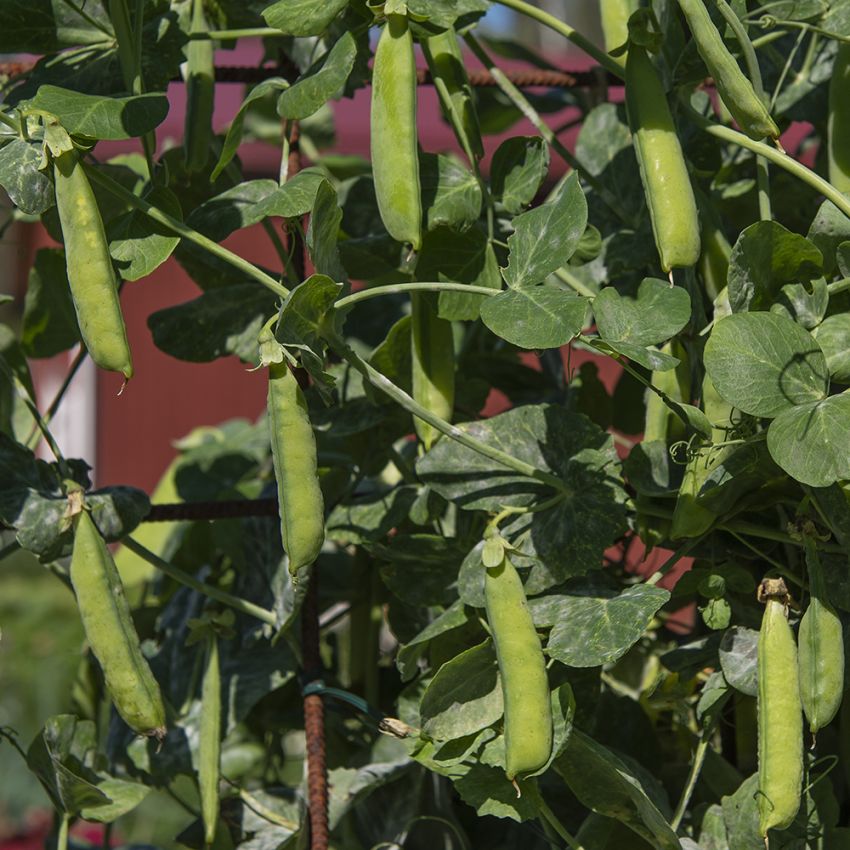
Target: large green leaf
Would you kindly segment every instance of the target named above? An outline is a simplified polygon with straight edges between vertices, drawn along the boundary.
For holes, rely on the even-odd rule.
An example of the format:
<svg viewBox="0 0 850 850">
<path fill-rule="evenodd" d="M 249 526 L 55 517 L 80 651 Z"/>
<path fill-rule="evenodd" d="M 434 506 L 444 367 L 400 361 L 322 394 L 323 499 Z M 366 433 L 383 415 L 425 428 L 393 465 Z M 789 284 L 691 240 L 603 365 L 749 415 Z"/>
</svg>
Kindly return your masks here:
<svg viewBox="0 0 850 850">
<path fill-rule="evenodd" d="M 542 286 L 504 291 L 481 304 L 480 311 L 482 320 L 492 332 L 520 348 L 533 349 L 557 348 L 568 343 L 580 333 L 585 321 L 588 303 L 586 299 L 571 292 Z"/>
<path fill-rule="evenodd" d="M 659 587 L 642 584 L 626 589 L 620 595 L 605 597 L 590 595 L 565 595 L 557 597 L 557 616 L 547 644 L 547 654 L 571 667 L 593 667 L 614 662 L 624 655 L 642 636 L 655 614 L 670 598 L 669 592 Z"/>
<path fill-rule="evenodd" d="M 304 215 L 312 210 L 319 187 L 326 179 L 323 173 L 314 168 L 308 168 L 299 172 L 286 182 L 257 202 L 255 207 L 249 207 L 251 217 L 258 217 L 258 221 L 267 216 L 278 216 L 286 218 L 296 218 Z"/>
<path fill-rule="evenodd" d="M 264 9 L 261 14 L 269 26 L 280 30 L 282 34 L 297 36 L 317 36 L 322 34 L 334 19 L 348 4 L 348 0 L 279 0 Z"/>
<path fill-rule="evenodd" d="M 82 9 L 64 0 L 4 0 L 0 5 L 0 53 L 31 53 L 35 54 L 52 53 L 65 48 L 102 42 L 110 26 L 105 7 L 100 5 Z"/>
<path fill-rule="evenodd" d="M 721 668 L 726 681 L 734 688 L 749 696 L 756 697 L 758 693 L 757 664 L 759 631 L 739 626 L 733 626 L 724 633 L 718 651 Z"/>
<path fill-rule="evenodd" d="M 279 187 L 276 181 L 269 179 L 257 179 L 243 182 L 205 201 L 194 209 L 187 218 L 187 224 L 214 241 L 220 242 L 236 230 L 256 224 L 269 214 L 267 205 L 289 184 Z M 311 204 L 303 212 L 309 211 Z"/>
<path fill-rule="evenodd" d="M 566 264 L 575 251 L 585 230 L 587 222 L 587 204 L 577 174 L 573 173 L 564 183 L 556 198 L 516 217 L 513 221 L 514 233 L 507 239 L 510 252 L 508 266 L 503 272 L 506 282 L 513 288 L 533 286 L 541 282 L 549 275 Z"/>
<path fill-rule="evenodd" d="M 341 263 L 337 246 L 343 213 L 338 204 L 336 191 L 327 180 L 318 186 L 306 239 L 306 242 L 315 271 L 320 275 L 324 275 L 336 281 L 342 281 L 346 279 L 345 271 Z"/>
<path fill-rule="evenodd" d="M 770 425 L 767 436 L 768 448 L 773 459 L 782 469 L 798 481 L 816 487 L 826 487 L 838 481 L 850 478 L 850 453 L 847 448 L 850 444 L 850 394 L 844 393 L 821 400 L 801 405 L 784 411 Z"/>
<path fill-rule="evenodd" d="M 66 130 L 71 134 L 99 140 L 119 140 L 138 137 L 156 128 L 167 116 L 169 105 L 165 95 L 154 93 L 123 97 L 106 97 L 86 94 L 52 85 L 42 85 L 35 96 L 18 107 L 23 110 L 42 111 L 55 115 Z"/>
<path fill-rule="evenodd" d="M 27 355 L 35 358 L 50 357 L 68 349 L 80 341 L 79 329 L 67 278 L 64 250 L 43 248 L 38 251 L 29 273 L 25 302 L 21 340 Z"/>
<path fill-rule="evenodd" d="M 705 350 L 705 367 L 714 385 L 723 399 L 744 412 L 757 416 L 774 417 L 796 405 L 817 401 L 825 397 L 828 383 L 828 370 L 825 356 L 810 334 L 787 317 L 771 313 L 744 313 L 725 317 L 715 324 Z"/>
<path fill-rule="evenodd" d="M 545 141 L 537 136 L 516 136 L 503 141 L 493 155 L 490 170 L 491 187 L 494 197 L 510 214 L 518 214 L 533 201 L 548 172 L 549 162 L 549 148 Z"/>
<path fill-rule="evenodd" d="M 468 228 L 478 220 L 482 204 L 482 193 L 478 181 L 472 173 L 453 157 L 443 155 L 423 154 L 420 157 L 420 180 L 426 227 L 429 231 L 441 227 L 449 227 L 464 230 Z"/>
<path fill-rule="evenodd" d="M 840 313 L 828 317 L 811 332 L 825 355 L 830 376 L 837 381 L 844 384 L 850 383 L 850 313 Z"/>
<path fill-rule="evenodd" d="M 13 203 L 23 212 L 30 215 L 39 215 L 51 207 L 55 203 L 53 185 L 46 173 L 39 168 L 42 160 L 41 145 L 28 140 L 16 138 L 0 148 L 0 185 L 5 189 Z"/>
</svg>

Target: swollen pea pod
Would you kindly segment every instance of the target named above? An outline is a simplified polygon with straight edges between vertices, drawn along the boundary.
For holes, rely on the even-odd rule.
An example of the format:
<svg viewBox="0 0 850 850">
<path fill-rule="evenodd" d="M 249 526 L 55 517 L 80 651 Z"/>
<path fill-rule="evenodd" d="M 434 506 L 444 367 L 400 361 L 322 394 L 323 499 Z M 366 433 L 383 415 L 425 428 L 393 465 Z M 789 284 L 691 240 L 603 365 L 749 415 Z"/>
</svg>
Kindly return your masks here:
<svg viewBox="0 0 850 850">
<path fill-rule="evenodd" d="M 186 85 L 187 99 L 184 132 L 184 151 L 186 167 L 189 172 L 196 172 L 202 169 L 208 161 L 212 136 L 212 120 L 214 107 L 215 87 L 214 42 L 208 38 L 190 39 L 187 49 L 187 68 Z M 207 33 L 209 29 L 203 7 L 203 0 L 192 0 L 191 34 Z"/>
<path fill-rule="evenodd" d="M 484 147 L 472 92 L 455 30 L 451 28 L 422 40 L 421 46 L 433 78 L 444 115 L 452 126 L 456 136 L 470 161 L 484 157 Z"/>
<path fill-rule="evenodd" d="M 600 0 L 600 12 L 605 48 L 607 54 L 628 42 L 628 21 L 630 16 L 639 6 L 637 0 Z M 625 67 L 626 54 L 622 54 L 614 58 Z"/>
<path fill-rule="evenodd" d="M 684 14 L 700 55 L 714 80 L 719 96 L 742 131 L 756 141 L 766 137 L 779 138 L 779 130 L 766 107 L 726 46 L 720 33 L 712 21 L 704 0 L 678 0 L 680 8 Z"/>
<path fill-rule="evenodd" d="M 528 607 L 522 583 L 506 552 L 500 564 L 492 568 L 486 568 L 485 583 L 486 612 L 496 650 L 504 701 L 504 727 L 506 754 L 506 777 L 512 781 L 517 776 L 534 772 L 547 763 L 552 747 L 552 717 L 549 689 L 544 656 Z"/>
<path fill-rule="evenodd" d="M 103 672 L 106 687 L 119 714 L 132 729 L 141 734 L 161 739 L 165 737 L 165 710 L 159 686 L 142 651 L 120 577 L 107 547 L 87 510 L 82 507 L 74 517 L 74 541 L 69 573 L 88 642 Z"/>
<path fill-rule="evenodd" d="M 54 159 L 53 168 L 57 209 L 64 243 L 68 280 L 82 338 L 94 362 L 103 369 L 122 372 L 128 381 L 133 375 L 132 360 L 118 294 L 118 282 L 113 265 L 103 224 L 97 202 L 77 152 L 72 150 L 63 153 Z"/>
<path fill-rule="evenodd" d="M 411 296 L 411 312 L 412 394 L 414 399 L 428 410 L 447 421 L 451 421 L 454 402 L 455 376 L 454 346 L 452 325 L 450 321 L 440 318 L 437 313 L 438 293 L 414 292 Z M 432 426 L 420 419 L 414 418 L 415 429 L 427 452 L 440 435 Z"/>
<path fill-rule="evenodd" d="M 289 558 L 289 571 L 294 576 L 300 569 L 313 563 L 321 550 L 324 540 L 324 513 L 323 498 L 318 478 L 316 442 L 304 396 L 295 377 L 285 362 L 269 364 L 268 410 L 274 470 L 277 482 L 282 545 Z"/>
<path fill-rule="evenodd" d="M 219 795 L 221 744 L 221 686 L 218 641 L 218 637 L 214 632 L 206 637 L 204 673 L 202 683 L 198 773 L 205 844 L 210 847 L 214 841 L 219 815 Z"/>
<path fill-rule="evenodd" d="M 844 686 L 844 642 L 842 624 L 834 608 L 827 599 L 820 560 L 814 540 L 809 536 L 804 536 L 804 541 L 811 596 L 809 604 L 801 620 L 798 634 L 800 689 L 803 708 L 813 736 L 822 728 L 831 722 L 840 708 Z"/>
<path fill-rule="evenodd" d="M 661 80 L 646 51 L 642 46 L 633 44 L 629 49 L 625 77 L 627 111 L 653 231 L 663 270 L 669 273 L 673 267 L 692 267 L 700 256 L 700 236 L 697 209 L 687 167 Z"/>
<path fill-rule="evenodd" d="M 785 829 L 793 822 L 800 807 L 803 776 L 803 738 L 802 707 L 798 679 L 797 647 L 786 614 L 789 597 L 783 579 L 764 579 L 759 588 L 759 600 L 766 604 L 758 640 L 758 782 L 759 835 L 766 837 L 769 829 Z"/>
<path fill-rule="evenodd" d="M 839 43 L 829 87 L 828 147 L 829 169 L 829 179 L 835 188 L 844 193 L 850 192 L 850 44 Z"/>
<path fill-rule="evenodd" d="M 376 197 L 381 218 L 389 234 L 397 241 L 410 244 L 417 252 L 421 246 L 422 210 L 418 152 L 417 119 L 417 83 L 413 41 L 406 15 L 389 14 L 376 48 L 372 76 L 371 122 L 371 154 Z"/>
</svg>

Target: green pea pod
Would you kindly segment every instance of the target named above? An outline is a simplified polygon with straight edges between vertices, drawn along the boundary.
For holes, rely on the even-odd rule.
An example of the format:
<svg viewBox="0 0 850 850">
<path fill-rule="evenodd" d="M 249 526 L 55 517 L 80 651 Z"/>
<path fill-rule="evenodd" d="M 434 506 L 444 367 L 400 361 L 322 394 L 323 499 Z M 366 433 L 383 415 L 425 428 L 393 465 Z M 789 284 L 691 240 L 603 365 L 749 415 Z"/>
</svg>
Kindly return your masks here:
<svg viewBox="0 0 850 850">
<path fill-rule="evenodd" d="M 444 115 L 452 126 L 456 136 L 470 161 L 484 157 L 484 147 L 472 92 L 455 30 L 451 28 L 422 40 L 421 45 L 435 85 Z"/>
<path fill-rule="evenodd" d="M 215 84 L 214 45 L 212 39 L 190 39 L 187 49 L 186 104 L 184 135 L 184 151 L 186 167 L 189 172 L 201 171 L 208 161 L 212 136 L 212 121 L 214 106 Z M 192 0 L 191 34 L 204 33 L 209 31 L 203 7 L 203 0 Z"/>
<path fill-rule="evenodd" d="M 64 243 L 68 279 L 82 338 L 94 362 L 103 369 L 122 372 L 128 381 L 133 375 L 132 360 L 118 294 L 118 284 L 97 202 L 84 169 L 76 151 L 68 151 L 54 159 L 53 168 L 57 209 Z"/>
<path fill-rule="evenodd" d="M 218 642 L 217 636 L 213 633 L 206 638 L 205 659 L 205 666 L 202 684 L 202 698 L 199 735 L 198 770 L 202 818 L 206 846 L 212 846 L 215 836 L 219 815 L 219 795 L 221 744 L 221 687 Z"/>
<path fill-rule="evenodd" d="M 779 138 L 779 130 L 766 107 L 726 46 L 720 33 L 712 21 L 704 0 L 678 0 L 680 8 L 684 14 L 700 55 L 714 80 L 719 96 L 743 132 L 756 141 L 766 137 Z"/>
<path fill-rule="evenodd" d="M 132 729 L 141 734 L 162 739 L 165 735 L 165 710 L 158 684 L 142 651 L 120 577 L 108 549 L 87 510 L 83 509 L 74 517 L 74 541 L 70 569 L 70 577 L 88 642 L 102 669 L 107 690 L 119 714 Z"/>
<path fill-rule="evenodd" d="M 419 250 L 421 243 L 422 211 L 418 153 L 417 118 L 417 80 L 412 36 L 406 15 L 390 14 L 380 36 L 375 54 L 372 76 L 371 125 L 371 154 L 376 195 L 381 218 L 389 234 L 397 241 L 411 244 L 414 250 Z"/>
<path fill-rule="evenodd" d="M 600 13 L 605 49 L 608 53 L 624 45 L 628 40 L 629 35 L 628 28 L 628 21 L 630 16 L 638 7 L 638 0 L 600 0 Z M 616 61 L 625 67 L 626 53 L 616 56 Z"/>
<path fill-rule="evenodd" d="M 317 472 L 317 448 L 305 398 L 296 379 L 285 362 L 270 364 L 269 371 L 268 409 L 274 470 L 277 481 L 282 544 L 289 558 L 289 569 L 292 575 L 314 562 L 324 543 L 324 514 L 323 499 Z"/>
<path fill-rule="evenodd" d="M 552 750 L 552 719 L 549 689 L 544 656 L 528 607 L 522 583 L 514 566 L 506 554 L 498 567 L 486 569 L 485 584 L 486 612 L 496 650 L 504 700 L 504 720 L 507 779 L 512 780 L 517 776 L 534 772 L 546 763 Z"/>
<path fill-rule="evenodd" d="M 840 42 L 830 80 L 829 93 L 828 142 L 829 172 L 829 181 L 840 191 L 846 193 L 850 192 L 850 44 Z"/>
<path fill-rule="evenodd" d="M 719 226 L 708 222 L 703 218 L 704 224 L 701 233 L 702 251 L 699 262 L 699 269 L 706 293 L 713 301 L 727 285 L 731 246 Z"/>
<path fill-rule="evenodd" d="M 641 45 L 631 45 L 628 55 L 625 77 L 627 110 L 654 235 L 663 270 L 668 273 L 672 268 L 693 266 L 700 256 L 700 236 L 697 209 L 687 167 L 661 80 L 646 51 Z"/>
<path fill-rule="evenodd" d="M 651 384 L 664 393 L 673 401 L 691 403 L 691 389 L 690 367 L 686 349 L 677 341 L 670 341 L 661 348 L 662 352 L 677 357 L 681 363 L 672 370 L 654 371 L 651 377 Z M 647 390 L 644 435 L 644 441 L 656 441 L 681 440 L 684 435 L 684 425 L 655 391 Z"/>
<path fill-rule="evenodd" d="M 841 704 L 844 687 L 844 642 L 842 624 L 835 610 L 827 599 L 819 556 L 815 542 L 808 535 L 804 540 L 811 595 L 810 603 L 800 622 L 799 631 L 799 661 L 800 689 L 803 709 L 813 735 L 833 720 Z"/>
<path fill-rule="evenodd" d="M 446 420 L 451 421 L 454 402 L 455 368 L 452 322 L 439 318 L 437 311 L 438 297 L 437 293 L 413 292 L 411 296 L 412 393 L 415 400 L 431 412 Z M 415 417 L 413 425 L 427 452 L 440 435 L 432 426 Z"/>
<path fill-rule="evenodd" d="M 792 823 L 800 807 L 803 776 L 803 740 L 802 708 L 798 680 L 797 650 L 792 631 L 786 616 L 787 590 L 782 579 L 764 580 L 759 590 L 759 598 L 766 603 L 758 643 L 758 783 L 759 834 L 765 838 L 769 829 L 785 829 Z"/>
</svg>

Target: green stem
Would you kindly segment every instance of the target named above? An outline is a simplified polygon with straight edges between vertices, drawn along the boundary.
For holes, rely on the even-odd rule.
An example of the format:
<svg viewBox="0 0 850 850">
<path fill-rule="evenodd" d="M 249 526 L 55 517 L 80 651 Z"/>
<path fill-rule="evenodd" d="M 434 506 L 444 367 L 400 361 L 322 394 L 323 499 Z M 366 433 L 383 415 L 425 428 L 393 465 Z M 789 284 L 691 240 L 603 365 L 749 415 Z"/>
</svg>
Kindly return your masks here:
<svg viewBox="0 0 850 850">
<path fill-rule="evenodd" d="M 84 11 L 82 7 L 85 3 L 79 6 L 70 0 L 64 0 L 64 3 L 70 8 L 92 27 L 97 30 L 103 33 L 111 38 L 113 34 L 102 25 L 99 21 Z"/>
<path fill-rule="evenodd" d="M 686 784 L 684 788 L 670 824 L 673 831 L 677 831 L 680 825 L 696 785 L 705 760 L 709 743 L 707 734 L 704 732 L 695 750 Z"/>
<path fill-rule="evenodd" d="M 298 823 L 289 820 L 278 814 L 264 805 L 255 797 L 246 790 L 237 786 L 225 777 L 226 781 L 238 790 L 238 795 L 248 808 L 260 817 L 269 822 L 290 830 L 294 833 L 298 831 L 299 827 Z"/>
<path fill-rule="evenodd" d="M 779 39 L 785 36 L 787 32 L 780 30 L 776 30 L 752 40 L 753 47 L 757 50 L 764 46 L 766 46 Z"/>
<path fill-rule="evenodd" d="M 485 296 L 492 296 L 497 295 L 503 290 L 451 282 L 411 282 L 372 287 L 364 289 L 339 299 L 335 304 L 336 309 L 342 309 L 372 298 L 388 295 L 401 294 L 413 291 L 456 291 Z"/>
<path fill-rule="evenodd" d="M 70 816 L 67 812 L 63 812 L 58 816 L 60 817 L 56 842 L 56 850 L 68 850 L 69 828 Z"/>
<path fill-rule="evenodd" d="M 474 36 L 468 33 L 464 35 L 464 40 L 479 60 L 492 75 L 498 86 L 516 108 L 530 121 L 550 147 L 596 191 L 599 196 L 624 223 L 631 224 L 620 210 L 617 198 L 595 176 L 591 174 L 561 142 L 519 89 L 515 86 L 495 64 Z"/>
<path fill-rule="evenodd" d="M 271 37 L 284 37 L 284 35 L 280 30 L 266 27 L 259 27 L 255 28 L 251 28 L 224 30 L 211 30 L 206 32 L 192 33 L 188 34 L 189 40 L 216 40 L 223 41 L 244 38 Z"/>
<path fill-rule="evenodd" d="M 92 180 L 132 207 L 142 212 L 152 219 L 183 238 L 193 243 L 251 277 L 280 297 L 289 296 L 289 289 L 248 261 L 225 248 L 132 193 L 98 169 L 86 166 L 86 171 Z"/>
<path fill-rule="evenodd" d="M 573 850 L 585 850 L 582 846 L 566 829 L 541 796 L 538 802 L 539 812 L 543 818 L 555 831 L 562 840 Z"/>
<path fill-rule="evenodd" d="M 18 134 L 21 130 L 21 125 L 19 121 L 16 121 L 5 113 L 4 111 L 0 110 L 0 123 L 4 124 L 13 130 Z"/>
<path fill-rule="evenodd" d="M 127 536 L 122 539 L 121 543 L 134 553 L 171 578 L 188 587 L 235 610 L 253 617 L 272 626 L 277 626 L 277 618 L 274 612 L 257 605 L 199 580 L 175 566 L 167 562 L 140 544 L 131 537 Z"/>
<path fill-rule="evenodd" d="M 706 534 L 704 534 L 688 540 L 670 555 L 670 557 L 644 582 L 648 585 L 656 585 L 674 566 L 703 540 Z"/>
<path fill-rule="evenodd" d="M 555 276 L 580 295 L 590 298 L 595 298 L 597 294 L 580 280 L 566 267 L 561 267 L 554 272 Z"/>
<path fill-rule="evenodd" d="M 20 544 L 17 540 L 13 540 L 1 549 L 0 550 L 0 563 L 7 557 L 13 554 L 22 548 Z"/>
<path fill-rule="evenodd" d="M 377 389 L 382 391 L 398 404 L 413 415 L 425 421 L 442 434 L 468 448 L 522 475 L 533 479 L 558 491 L 563 491 L 567 489 L 563 481 L 555 475 L 551 474 L 477 439 L 458 426 L 454 426 L 417 403 L 412 397 L 364 360 L 340 339 L 329 334 L 327 340 L 333 349 Z"/>
<path fill-rule="evenodd" d="M 622 80 L 624 75 L 623 68 L 610 56 L 572 27 L 552 15 L 521 0 L 495 0 L 499 4 L 512 9 L 535 20 L 563 36 L 593 58 L 603 67 L 616 77 Z"/>
<path fill-rule="evenodd" d="M 520 515 L 543 512 L 552 508 L 562 501 L 566 497 L 566 492 L 559 492 L 552 497 L 542 502 L 528 506 L 506 506 L 488 522 L 488 528 L 497 529 L 500 523 L 509 516 Z"/>
<path fill-rule="evenodd" d="M 850 43 L 850 36 L 843 36 L 831 31 L 826 30 L 805 22 L 780 19 L 776 19 L 766 15 L 763 20 L 773 27 L 782 27 L 792 29 L 797 29 L 844 43 Z M 765 22 L 760 22 L 761 26 L 766 26 Z"/>
<path fill-rule="evenodd" d="M 790 156 L 782 150 L 770 146 L 762 142 L 754 141 L 744 134 L 727 127 L 711 122 L 695 111 L 689 110 L 692 118 L 698 126 L 710 135 L 749 150 L 753 153 L 764 157 L 799 179 L 829 200 L 850 219 L 850 198 L 846 197 L 827 181 Z"/>
</svg>

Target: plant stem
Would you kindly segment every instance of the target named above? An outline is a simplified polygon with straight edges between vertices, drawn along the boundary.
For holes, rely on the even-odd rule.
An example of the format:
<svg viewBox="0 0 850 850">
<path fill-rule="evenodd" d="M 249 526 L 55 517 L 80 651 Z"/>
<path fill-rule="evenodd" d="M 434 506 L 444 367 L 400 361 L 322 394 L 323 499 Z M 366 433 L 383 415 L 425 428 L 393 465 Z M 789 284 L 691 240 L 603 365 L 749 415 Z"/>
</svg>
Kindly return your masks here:
<svg viewBox="0 0 850 850">
<path fill-rule="evenodd" d="M 290 830 L 294 833 L 298 831 L 299 827 L 298 823 L 291 821 L 278 814 L 264 805 L 247 790 L 240 788 L 225 777 L 225 781 L 238 790 L 238 796 L 245 804 L 250 809 L 260 817 L 267 821 L 276 825 Z"/>
<path fill-rule="evenodd" d="M 284 35 L 280 30 L 267 27 L 259 27 L 255 28 L 251 28 L 224 30 L 211 30 L 206 32 L 192 33 L 187 35 L 190 40 L 217 40 L 222 41 L 243 38 L 274 37 L 284 37 Z"/>
<path fill-rule="evenodd" d="M 644 582 L 648 585 L 656 585 L 674 566 L 703 540 L 706 534 L 697 537 L 689 539 L 670 555 L 670 557 Z"/>
<path fill-rule="evenodd" d="M 376 297 L 399 294 L 414 291 L 457 291 L 475 295 L 490 296 L 498 295 L 502 290 L 459 283 L 449 282 L 411 282 L 372 287 L 364 289 L 339 299 L 334 306 L 338 309 L 350 307 L 360 302 Z"/>
<path fill-rule="evenodd" d="M 699 127 L 709 134 L 723 140 L 747 149 L 753 153 L 764 157 L 796 177 L 829 200 L 850 219 L 850 198 L 846 197 L 827 181 L 784 152 L 762 142 L 754 141 L 744 134 L 727 127 L 712 122 L 688 107 L 692 118 Z"/>
<path fill-rule="evenodd" d="M 474 437 L 458 426 L 453 425 L 437 416 L 415 401 L 412 397 L 364 360 L 338 337 L 328 334 L 328 341 L 332 348 L 376 388 L 384 392 L 394 401 L 414 416 L 423 420 L 447 437 L 476 452 L 522 475 L 533 479 L 558 491 L 563 491 L 567 489 L 563 481 L 554 475 L 517 458 Z"/>
<path fill-rule="evenodd" d="M 564 842 L 573 850 L 584 850 L 577 840 L 569 833 L 541 796 L 539 802 L 539 811 L 543 818 L 555 831 Z"/>
<path fill-rule="evenodd" d="M 597 294 L 580 280 L 566 267 L 561 267 L 554 272 L 555 276 L 580 295 L 590 298 L 595 298 Z"/>
<path fill-rule="evenodd" d="M 199 580 L 175 566 L 167 562 L 129 536 L 122 538 L 122 544 L 149 563 L 171 578 L 188 587 L 235 610 L 253 617 L 272 626 L 277 626 L 277 616 L 271 611 Z"/>
<path fill-rule="evenodd" d="M 56 850 L 68 850 L 69 826 L 70 816 L 67 812 L 59 813 L 59 820 L 57 837 L 56 842 Z"/>
<path fill-rule="evenodd" d="M 623 79 L 624 73 L 623 68 L 610 56 L 602 50 L 594 45 L 591 41 L 569 25 L 550 14 L 522 0 L 495 0 L 499 4 L 512 9 L 533 19 L 563 36 L 593 58 L 603 67 L 619 79 Z"/>
<path fill-rule="evenodd" d="M 285 297 L 289 295 L 288 289 L 256 266 L 238 255 L 232 252 L 137 196 L 97 169 L 86 166 L 86 171 L 92 180 L 132 207 L 142 212 L 152 219 L 183 238 L 193 243 L 256 280 L 278 296 Z"/>
<path fill-rule="evenodd" d="M 707 734 L 704 732 L 695 750 L 687 781 L 670 824 L 672 830 L 677 831 L 680 825 L 698 780 L 706 755 L 709 743 Z"/>
</svg>

